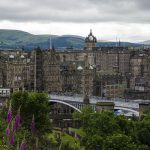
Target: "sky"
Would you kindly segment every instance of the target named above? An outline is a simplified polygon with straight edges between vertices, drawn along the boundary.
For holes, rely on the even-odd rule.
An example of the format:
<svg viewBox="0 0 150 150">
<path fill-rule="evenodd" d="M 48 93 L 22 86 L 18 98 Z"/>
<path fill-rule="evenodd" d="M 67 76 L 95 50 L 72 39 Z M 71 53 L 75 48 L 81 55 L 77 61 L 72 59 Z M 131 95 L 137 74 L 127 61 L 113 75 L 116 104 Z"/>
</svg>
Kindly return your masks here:
<svg viewBox="0 0 150 150">
<path fill-rule="evenodd" d="M 29 32 L 33 34 L 42 34 L 65 35 L 74 35 L 87 36 L 92 28 L 93 33 L 97 38 L 98 40 L 105 41 L 115 41 L 120 39 L 122 41 L 138 42 L 146 40 L 150 40 L 150 0 L 0 0 L 0 29 L 12 29 L 21 30 Z"/>
</svg>

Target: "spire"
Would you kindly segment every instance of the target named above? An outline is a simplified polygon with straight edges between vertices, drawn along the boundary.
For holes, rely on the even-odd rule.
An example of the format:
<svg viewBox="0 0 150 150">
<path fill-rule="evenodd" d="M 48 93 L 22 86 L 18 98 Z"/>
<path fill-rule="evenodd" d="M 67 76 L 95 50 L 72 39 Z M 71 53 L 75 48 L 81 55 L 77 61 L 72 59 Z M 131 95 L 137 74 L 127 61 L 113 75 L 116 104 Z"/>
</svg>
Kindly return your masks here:
<svg viewBox="0 0 150 150">
<path fill-rule="evenodd" d="M 51 36 L 50 34 L 49 43 L 49 49 L 52 49 L 52 41 Z"/>
<path fill-rule="evenodd" d="M 90 35 L 92 35 L 92 29 L 90 29 Z"/>
<path fill-rule="evenodd" d="M 119 48 L 121 45 L 120 39 L 119 38 Z"/>
</svg>

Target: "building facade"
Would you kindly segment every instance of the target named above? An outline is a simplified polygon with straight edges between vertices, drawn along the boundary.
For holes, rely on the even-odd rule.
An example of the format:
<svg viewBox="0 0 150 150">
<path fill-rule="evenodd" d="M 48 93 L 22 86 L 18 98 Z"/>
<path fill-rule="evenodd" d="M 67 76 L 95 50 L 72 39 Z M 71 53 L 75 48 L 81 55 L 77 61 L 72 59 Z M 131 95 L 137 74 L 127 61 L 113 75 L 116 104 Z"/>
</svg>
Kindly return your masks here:
<svg viewBox="0 0 150 150">
<path fill-rule="evenodd" d="M 120 97 L 126 97 L 126 95 L 136 95 L 132 97 L 139 97 L 140 91 L 143 95 L 147 95 L 145 99 L 150 97 L 148 93 L 150 85 L 150 56 L 149 49 L 140 50 L 136 50 L 125 47 L 118 46 L 116 47 L 96 47 L 97 40 L 91 31 L 89 35 L 85 39 L 85 47 L 81 50 L 71 50 L 67 49 L 63 51 L 59 51 L 53 48 L 52 49 L 42 50 L 38 47 L 31 52 L 19 51 L 0 51 L 0 87 L 4 87 L 9 88 L 13 91 L 18 90 L 26 90 L 52 93 L 55 92 L 59 93 L 64 92 L 70 92 L 79 94 L 83 94 L 85 96 L 98 96 L 111 98 Z"/>
</svg>

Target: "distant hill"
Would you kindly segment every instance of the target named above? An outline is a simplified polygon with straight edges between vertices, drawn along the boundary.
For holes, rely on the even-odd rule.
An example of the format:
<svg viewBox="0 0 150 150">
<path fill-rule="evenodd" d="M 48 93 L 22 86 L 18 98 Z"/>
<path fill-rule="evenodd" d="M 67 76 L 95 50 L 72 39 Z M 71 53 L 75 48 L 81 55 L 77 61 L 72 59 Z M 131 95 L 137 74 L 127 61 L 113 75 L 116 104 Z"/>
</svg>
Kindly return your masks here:
<svg viewBox="0 0 150 150">
<path fill-rule="evenodd" d="M 56 48 L 71 48 L 69 47 L 78 48 L 83 48 L 85 44 L 84 41 L 84 37 L 80 36 L 72 35 L 65 35 L 61 36 L 53 35 L 34 35 L 27 32 L 16 30 L 12 30 L 0 29 L 0 49 L 14 49 L 23 48 L 27 50 L 30 50 L 35 48 L 39 46 L 40 47 L 45 49 L 49 48 L 50 42 L 51 40 L 52 45 Z M 99 42 L 98 41 L 97 46 L 115 46 L 119 43 L 113 42 Z M 121 42 L 121 46 L 140 46 L 140 44 L 131 43 L 127 42 Z"/>
<path fill-rule="evenodd" d="M 147 41 L 140 42 L 139 44 L 150 45 L 150 40 L 145 40 Z"/>
</svg>

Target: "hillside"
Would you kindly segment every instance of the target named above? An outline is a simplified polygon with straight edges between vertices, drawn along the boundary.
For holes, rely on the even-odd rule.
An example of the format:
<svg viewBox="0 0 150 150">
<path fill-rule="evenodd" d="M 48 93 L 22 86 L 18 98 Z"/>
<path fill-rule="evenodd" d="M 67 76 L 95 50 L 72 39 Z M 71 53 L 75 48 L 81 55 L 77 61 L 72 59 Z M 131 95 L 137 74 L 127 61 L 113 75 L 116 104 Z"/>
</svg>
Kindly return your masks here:
<svg viewBox="0 0 150 150">
<path fill-rule="evenodd" d="M 65 35 L 61 36 L 53 35 L 34 35 L 27 32 L 16 30 L 8 30 L 0 29 L 0 49 L 13 49 L 20 48 L 24 47 L 24 49 L 30 50 L 37 47 L 38 46 L 42 48 L 49 48 L 50 42 L 51 40 L 52 45 L 56 48 L 66 48 L 70 47 L 79 48 L 83 48 L 84 46 L 84 37 L 73 35 Z M 98 42 L 97 45 L 100 46 L 116 46 L 116 42 Z M 121 45 L 124 46 L 139 46 L 139 44 L 130 43 L 126 42 L 122 42 Z"/>
<path fill-rule="evenodd" d="M 150 40 L 145 40 L 147 41 L 140 42 L 140 44 L 149 45 L 150 45 Z"/>
</svg>

